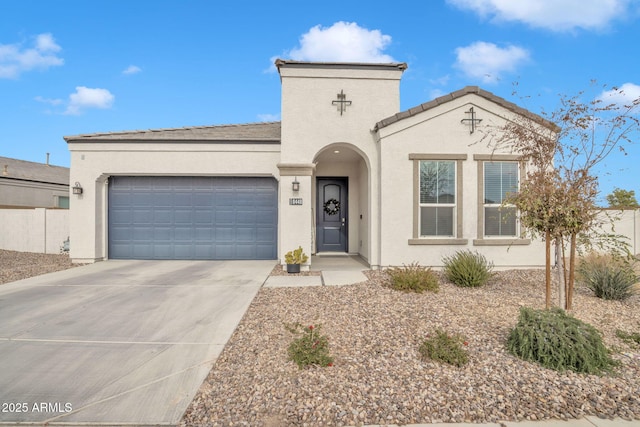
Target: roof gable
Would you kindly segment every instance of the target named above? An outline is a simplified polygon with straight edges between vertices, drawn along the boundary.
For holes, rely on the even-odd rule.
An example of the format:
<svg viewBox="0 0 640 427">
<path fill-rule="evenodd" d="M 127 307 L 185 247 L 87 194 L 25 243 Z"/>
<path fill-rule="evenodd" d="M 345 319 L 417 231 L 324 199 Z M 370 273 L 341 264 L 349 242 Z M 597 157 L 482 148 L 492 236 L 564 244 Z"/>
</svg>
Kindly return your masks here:
<svg viewBox="0 0 640 427">
<path fill-rule="evenodd" d="M 556 131 L 560 130 L 555 124 L 534 113 L 506 100 L 476 86 L 466 86 L 465 88 L 437 98 L 384 119 L 375 124 L 374 131 L 377 131 L 387 126 L 400 121 L 406 118 L 414 116 L 441 105 L 470 94 L 474 94 L 486 99 L 506 109 L 530 119 L 537 123 Z"/>
<path fill-rule="evenodd" d="M 64 137 L 66 143 L 79 142 L 195 142 L 247 143 L 280 143 L 281 127 L 281 122 L 263 122 L 259 123 L 221 125 L 175 128 L 140 130 L 116 132 L 84 134 Z"/>
</svg>

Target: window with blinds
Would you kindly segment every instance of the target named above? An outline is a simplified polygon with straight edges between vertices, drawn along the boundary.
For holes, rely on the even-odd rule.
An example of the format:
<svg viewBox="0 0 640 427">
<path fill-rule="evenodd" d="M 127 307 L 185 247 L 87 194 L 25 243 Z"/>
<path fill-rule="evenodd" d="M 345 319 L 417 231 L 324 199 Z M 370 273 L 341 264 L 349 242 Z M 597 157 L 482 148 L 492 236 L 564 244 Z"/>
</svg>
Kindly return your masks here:
<svg viewBox="0 0 640 427">
<path fill-rule="evenodd" d="M 518 190 L 519 172 L 519 164 L 516 162 L 484 162 L 484 235 L 489 237 L 494 236 L 516 236 L 517 225 L 516 208 L 508 205 L 504 206 L 503 203 L 508 194 Z"/>
<path fill-rule="evenodd" d="M 455 236 L 454 229 L 456 210 L 456 161 L 443 161 L 429 160 L 420 162 L 420 193 L 419 197 L 420 227 L 420 237 L 441 236 Z"/>
</svg>

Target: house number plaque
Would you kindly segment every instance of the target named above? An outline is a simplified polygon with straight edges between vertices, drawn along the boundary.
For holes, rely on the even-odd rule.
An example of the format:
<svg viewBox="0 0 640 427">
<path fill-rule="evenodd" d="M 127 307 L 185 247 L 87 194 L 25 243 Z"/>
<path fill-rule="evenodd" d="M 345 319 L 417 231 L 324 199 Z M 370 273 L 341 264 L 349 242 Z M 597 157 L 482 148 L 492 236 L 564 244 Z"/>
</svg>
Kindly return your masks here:
<svg viewBox="0 0 640 427">
<path fill-rule="evenodd" d="M 289 203 L 291 205 L 303 205 L 303 199 L 301 198 L 290 198 Z"/>
</svg>

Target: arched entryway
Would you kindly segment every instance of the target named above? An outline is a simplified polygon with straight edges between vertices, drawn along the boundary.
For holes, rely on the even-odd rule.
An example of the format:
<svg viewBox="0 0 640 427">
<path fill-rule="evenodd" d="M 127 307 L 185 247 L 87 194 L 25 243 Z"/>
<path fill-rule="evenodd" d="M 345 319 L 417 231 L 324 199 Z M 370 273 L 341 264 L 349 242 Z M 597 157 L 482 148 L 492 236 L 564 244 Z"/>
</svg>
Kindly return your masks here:
<svg viewBox="0 0 640 427">
<path fill-rule="evenodd" d="M 313 238 L 312 247 L 315 253 L 341 253 L 356 254 L 368 261 L 371 251 L 370 243 L 371 227 L 370 165 L 366 154 L 353 145 L 346 143 L 336 143 L 325 147 L 316 154 L 314 161 L 316 165 L 313 180 Z"/>
</svg>

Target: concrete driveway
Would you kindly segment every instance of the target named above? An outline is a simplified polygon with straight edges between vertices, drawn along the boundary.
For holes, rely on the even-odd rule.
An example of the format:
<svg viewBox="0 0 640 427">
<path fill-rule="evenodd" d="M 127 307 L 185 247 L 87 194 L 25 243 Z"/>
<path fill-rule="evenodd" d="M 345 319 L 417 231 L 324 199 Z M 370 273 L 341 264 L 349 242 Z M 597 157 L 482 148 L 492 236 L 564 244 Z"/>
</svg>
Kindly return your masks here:
<svg viewBox="0 0 640 427">
<path fill-rule="evenodd" d="M 176 425 L 276 261 L 117 261 L 113 260 L 53 273 L 0 286 L 0 424 L 101 425 Z"/>
</svg>

